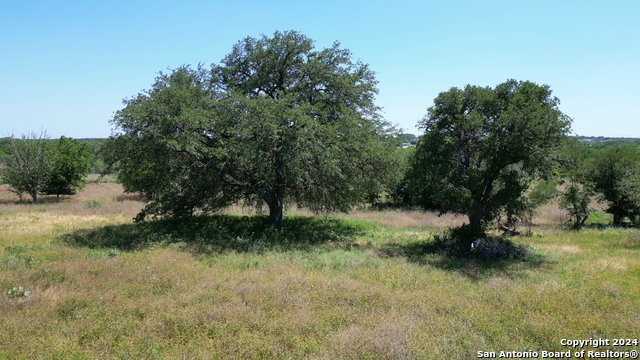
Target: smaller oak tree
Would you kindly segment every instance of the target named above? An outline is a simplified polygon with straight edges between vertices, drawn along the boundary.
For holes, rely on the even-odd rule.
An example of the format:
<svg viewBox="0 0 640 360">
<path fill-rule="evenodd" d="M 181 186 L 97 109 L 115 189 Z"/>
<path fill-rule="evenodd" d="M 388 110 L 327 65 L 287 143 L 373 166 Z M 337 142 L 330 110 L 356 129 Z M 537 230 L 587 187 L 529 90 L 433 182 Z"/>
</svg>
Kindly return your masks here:
<svg viewBox="0 0 640 360">
<path fill-rule="evenodd" d="M 640 177 L 638 168 L 640 164 L 640 156 L 635 148 L 627 147 L 617 146 L 606 150 L 596 156 L 594 166 L 590 174 L 590 178 L 594 185 L 595 191 L 599 193 L 599 201 L 608 205 L 606 212 L 613 215 L 613 225 L 617 226 L 621 225 L 625 217 L 635 222 L 637 216 L 640 216 L 640 197 L 638 194 L 638 188 L 640 188 Z"/>
<path fill-rule="evenodd" d="M 83 188 L 85 184 L 84 178 L 88 173 L 91 167 L 91 153 L 87 148 L 86 144 L 64 136 L 50 145 L 50 149 L 52 160 L 52 165 L 41 190 L 42 193 L 48 195 L 55 195 L 59 198 L 60 195 L 72 195 Z"/>
<path fill-rule="evenodd" d="M 10 185 L 9 190 L 17 194 L 22 201 L 22 193 L 26 193 L 31 196 L 33 203 L 37 202 L 37 196 L 41 191 L 52 165 L 51 158 L 48 154 L 46 148 L 49 137 L 45 130 L 39 134 L 33 132 L 28 135 L 22 135 L 22 139 L 16 139 L 13 135 L 10 137 L 9 148 L 11 154 L 5 158 L 2 171 L 2 178 L 4 182 Z"/>
<path fill-rule="evenodd" d="M 9 146 L 10 154 L 4 157 L 1 174 L 3 181 L 11 186 L 9 190 L 16 193 L 21 200 L 24 193 L 30 194 L 33 202 L 37 202 L 39 194 L 71 195 L 84 186 L 84 178 L 88 173 L 90 166 L 90 154 L 84 145 L 75 140 L 63 137 L 56 141 L 49 140 L 49 136 L 44 131 L 39 134 L 32 132 L 29 136 L 23 135 L 21 139 L 10 138 Z"/>
<path fill-rule="evenodd" d="M 473 238 L 484 235 L 486 223 L 497 217 L 504 209 L 518 201 L 528 189 L 532 180 L 545 175 L 551 169 L 552 153 L 564 140 L 570 129 L 571 119 L 558 110 L 559 100 L 551 95 L 551 91 L 547 85 L 540 85 L 527 81 L 509 80 L 492 88 L 467 85 L 464 89 L 454 88 L 439 94 L 425 116 L 419 124 L 425 131 L 410 162 L 411 166 L 406 176 L 408 186 L 424 208 L 438 210 L 442 212 L 450 211 L 468 216 L 469 222 L 467 230 L 458 232 L 466 234 L 465 239 L 459 239 L 461 247 L 468 249 Z"/>
<path fill-rule="evenodd" d="M 593 185 L 588 178 L 589 170 L 585 148 L 581 147 L 577 138 L 568 138 L 559 157 L 559 164 L 560 176 L 559 185 L 565 185 L 559 192 L 559 206 L 567 211 L 573 223 L 572 225 L 573 229 L 579 229 L 584 225 L 592 210 L 589 206 L 591 199 L 594 194 Z"/>
</svg>

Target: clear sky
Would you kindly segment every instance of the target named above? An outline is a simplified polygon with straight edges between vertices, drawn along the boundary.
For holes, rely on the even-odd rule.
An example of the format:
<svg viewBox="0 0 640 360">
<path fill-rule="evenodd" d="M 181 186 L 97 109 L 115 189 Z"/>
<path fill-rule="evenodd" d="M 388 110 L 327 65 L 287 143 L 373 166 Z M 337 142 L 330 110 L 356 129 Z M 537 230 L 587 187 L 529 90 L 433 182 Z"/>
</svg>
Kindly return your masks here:
<svg viewBox="0 0 640 360">
<path fill-rule="evenodd" d="M 415 126 L 439 92 L 466 85 L 494 86 L 511 78 L 549 85 L 561 102 L 561 110 L 574 119 L 573 131 L 580 136 L 640 137 L 640 1 L 541 0 L 531 1 L 377 1 L 247 1 L 150 1 L 63 1 L 0 0 L 0 137 L 45 129 L 54 139 L 62 135 L 75 138 L 106 137 L 112 132 L 109 122 L 114 112 L 122 107 L 122 100 L 150 87 L 159 71 L 185 64 L 218 63 L 241 38 L 271 35 L 274 31 L 296 30 L 316 41 L 316 48 L 324 48 L 337 41 L 377 72 L 379 92 L 377 104 L 383 107 L 386 119 L 417 135 L 421 133 Z"/>
</svg>

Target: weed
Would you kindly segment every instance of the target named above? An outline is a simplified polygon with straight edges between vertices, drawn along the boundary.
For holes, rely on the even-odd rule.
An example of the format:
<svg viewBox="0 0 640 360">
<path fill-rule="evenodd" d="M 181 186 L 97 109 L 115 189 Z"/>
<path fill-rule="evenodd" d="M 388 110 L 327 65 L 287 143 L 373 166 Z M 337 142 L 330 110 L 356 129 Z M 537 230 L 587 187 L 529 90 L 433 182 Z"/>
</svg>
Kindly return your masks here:
<svg viewBox="0 0 640 360">
<path fill-rule="evenodd" d="M 104 205 L 104 201 L 98 200 L 90 200 L 85 202 L 84 207 L 88 209 L 100 208 L 101 207 Z"/>
<path fill-rule="evenodd" d="M 27 298 L 31 295 L 30 291 L 26 291 L 21 285 L 20 287 L 14 287 L 7 292 L 8 296 L 11 298 Z"/>
<path fill-rule="evenodd" d="M 603 225 L 611 222 L 612 218 L 613 217 L 609 214 L 608 214 L 601 210 L 597 210 L 590 213 L 586 223 L 589 225 Z"/>
<path fill-rule="evenodd" d="M 188 245 L 184 242 L 175 242 L 170 244 L 170 248 L 177 250 L 185 249 L 187 246 Z"/>
<path fill-rule="evenodd" d="M 19 246 L 9 246 L 5 247 L 5 252 L 10 255 L 18 255 L 23 253 L 26 252 L 27 248 L 25 246 L 21 246 L 17 245 Z"/>
<path fill-rule="evenodd" d="M 68 298 L 61 301 L 56 305 L 55 310 L 57 316 L 62 319 L 65 320 L 73 319 L 81 317 L 81 311 L 89 306 L 89 302 L 87 300 L 74 298 Z"/>
<path fill-rule="evenodd" d="M 0 267 L 8 270 L 13 269 L 24 269 L 33 268 L 39 261 L 32 255 L 26 255 L 20 254 L 18 255 L 10 255 L 0 258 Z"/>
<path fill-rule="evenodd" d="M 30 276 L 30 280 L 36 282 L 40 281 L 44 281 L 43 287 L 47 288 L 53 285 L 62 284 L 67 278 L 67 270 L 63 268 L 64 269 L 49 269 L 39 268 Z"/>
<path fill-rule="evenodd" d="M 622 233 L 621 240 L 621 245 L 624 247 L 631 249 L 640 249 L 640 231 L 631 230 L 627 230 Z"/>
</svg>

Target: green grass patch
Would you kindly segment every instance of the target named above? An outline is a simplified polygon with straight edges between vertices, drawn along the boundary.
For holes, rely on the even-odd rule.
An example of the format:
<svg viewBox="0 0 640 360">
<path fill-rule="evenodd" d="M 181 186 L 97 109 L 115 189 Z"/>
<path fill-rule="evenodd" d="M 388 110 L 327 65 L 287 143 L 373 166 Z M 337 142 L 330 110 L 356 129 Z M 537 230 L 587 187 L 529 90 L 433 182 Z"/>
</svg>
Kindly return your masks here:
<svg viewBox="0 0 640 360">
<path fill-rule="evenodd" d="M 587 219 L 586 223 L 587 227 L 604 227 L 610 225 L 613 219 L 613 216 L 601 210 L 597 210 L 590 213 Z"/>
<path fill-rule="evenodd" d="M 100 200 L 89 200 L 84 203 L 84 207 L 87 209 L 91 209 L 98 208 L 102 207 L 104 205 L 104 201 Z"/>
</svg>

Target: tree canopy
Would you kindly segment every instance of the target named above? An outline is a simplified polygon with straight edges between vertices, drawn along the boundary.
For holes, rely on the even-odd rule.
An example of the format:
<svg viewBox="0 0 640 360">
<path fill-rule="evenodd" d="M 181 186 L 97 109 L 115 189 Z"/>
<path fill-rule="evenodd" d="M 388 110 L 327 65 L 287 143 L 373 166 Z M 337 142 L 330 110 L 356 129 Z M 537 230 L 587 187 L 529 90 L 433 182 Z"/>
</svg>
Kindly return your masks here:
<svg viewBox="0 0 640 360">
<path fill-rule="evenodd" d="M 44 194 L 51 195 L 72 195 L 85 186 L 84 177 L 88 174 L 91 167 L 92 155 L 88 149 L 86 143 L 81 143 L 76 140 L 62 136 L 62 137 L 50 145 L 49 151 L 52 158 L 51 167 L 47 174 L 46 179 L 40 191 Z"/>
<path fill-rule="evenodd" d="M 83 178 L 87 175 L 90 165 L 90 154 L 84 145 L 73 139 L 62 137 L 57 140 L 50 140 L 46 132 L 37 133 L 33 132 L 29 135 L 22 135 L 22 139 L 17 139 L 12 136 L 9 140 L 9 155 L 4 156 L 1 174 L 2 180 L 10 185 L 10 190 L 16 193 L 22 199 L 23 192 L 29 194 L 35 204 L 38 194 L 72 195 L 84 186 Z"/>
<path fill-rule="evenodd" d="M 612 146 L 596 154 L 593 166 L 589 175 L 589 179 L 593 184 L 595 191 L 599 193 L 599 201 L 607 204 L 606 212 L 613 215 L 613 225 L 621 225 L 624 218 L 628 218 L 633 222 L 637 222 L 637 218 L 640 214 L 640 151 L 634 147 L 626 146 Z"/>
<path fill-rule="evenodd" d="M 335 43 L 329 48 L 315 51 L 312 40 L 294 30 L 258 38 L 247 37 L 233 46 L 231 53 L 209 71 L 200 66 L 196 69 L 185 66 L 159 75 L 151 89 L 125 101 L 125 107 L 117 112 L 112 122 L 118 135 L 110 138 L 110 161 L 119 161 L 119 178 L 127 191 L 140 191 L 149 202 L 138 219 L 150 214 L 189 216 L 196 210 L 214 211 L 241 199 L 250 204 L 267 204 L 271 222 L 277 227 L 281 227 L 284 202 L 288 200 L 314 211 L 346 211 L 354 203 L 362 200 L 369 190 L 379 188 L 392 171 L 393 130 L 381 117 L 374 101 L 377 92 L 375 75 L 366 64 L 352 61 L 350 52 Z"/>
<path fill-rule="evenodd" d="M 492 88 L 467 85 L 464 89 L 452 88 L 448 91 L 440 93 L 419 125 L 426 131 L 418 144 L 405 180 L 406 187 L 415 201 L 426 208 L 463 214 L 468 216 L 471 233 L 479 234 L 484 232 L 484 226 L 506 208 L 517 202 L 529 187 L 531 180 L 536 177 L 542 177 L 550 171 L 553 151 L 564 141 L 570 129 L 571 119 L 558 110 L 559 100 L 552 96 L 549 86 L 523 81 L 509 80 Z"/>
<path fill-rule="evenodd" d="M 33 132 L 28 135 L 22 135 L 21 140 L 11 136 L 9 144 L 10 155 L 5 158 L 2 171 L 2 177 L 4 181 L 10 185 L 10 191 L 15 192 L 22 200 L 22 194 L 26 193 L 30 195 L 34 203 L 37 202 L 37 196 L 41 191 L 52 165 L 50 156 L 47 155 L 46 145 L 49 138 L 45 131 L 38 134 Z"/>
</svg>

